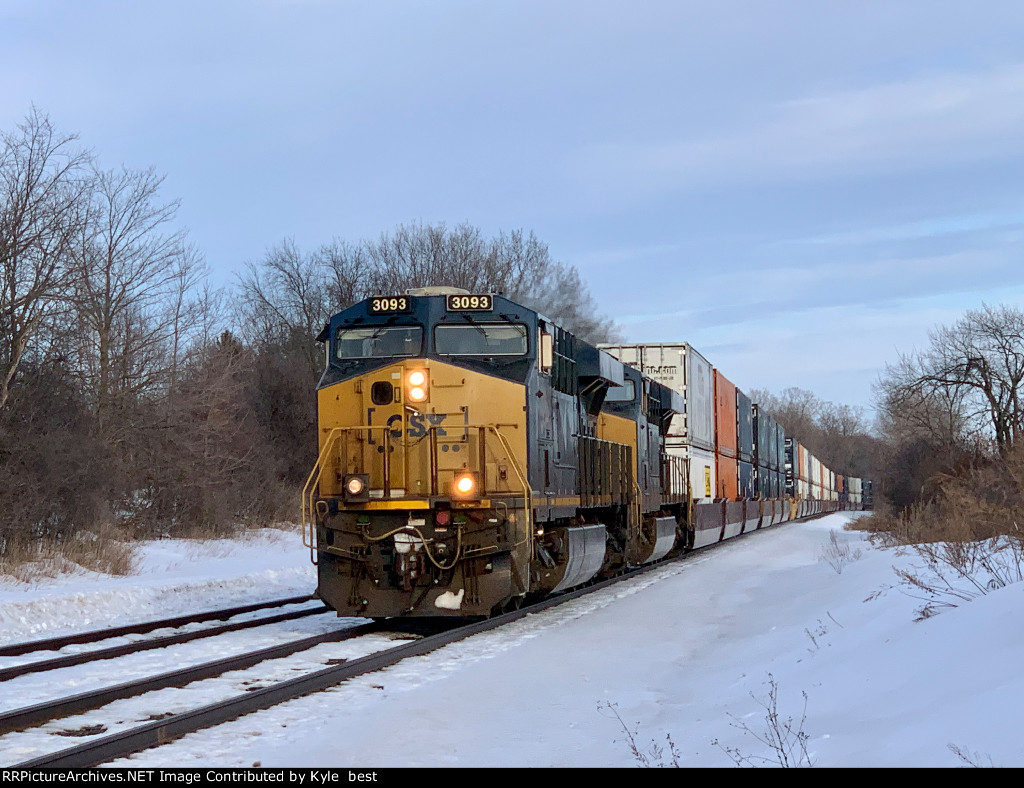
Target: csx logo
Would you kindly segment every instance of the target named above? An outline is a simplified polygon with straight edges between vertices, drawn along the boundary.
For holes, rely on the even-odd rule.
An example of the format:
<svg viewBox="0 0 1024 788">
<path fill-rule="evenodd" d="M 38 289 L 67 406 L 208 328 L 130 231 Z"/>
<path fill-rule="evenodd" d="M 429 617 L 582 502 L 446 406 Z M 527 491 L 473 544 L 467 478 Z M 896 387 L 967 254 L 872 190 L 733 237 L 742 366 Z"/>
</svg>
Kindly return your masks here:
<svg viewBox="0 0 1024 788">
<path fill-rule="evenodd" d="M 409 416 L 408 425 L 405 429 L 406 435 L 411 438 L 421 438 L 425 435 L 432 426 L 438 436 L 447 436 L 447 431 L 441 426 L 449 414 L 423 413 L 414 413 Z M 386 419 L 385 426 L 390 428 L 389 433 L 391 437 L 397 439 L 402 437 L 402 428 L 403 416 L 399 414 L 393 414 Z M 367 425 L 372 426 L 375 408 L 367 408 Z M 368 443 L 372 444 L 376 443 L 371 433 Z"/>
</svg>

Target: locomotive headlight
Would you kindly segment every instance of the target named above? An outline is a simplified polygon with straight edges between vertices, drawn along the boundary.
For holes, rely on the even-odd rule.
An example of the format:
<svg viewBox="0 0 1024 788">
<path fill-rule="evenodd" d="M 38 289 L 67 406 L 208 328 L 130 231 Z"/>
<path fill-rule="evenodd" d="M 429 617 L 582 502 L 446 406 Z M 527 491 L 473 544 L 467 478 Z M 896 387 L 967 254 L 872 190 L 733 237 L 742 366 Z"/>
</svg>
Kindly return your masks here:
<svg viewBox="0 0 1024 788">
<path fill-rule="evenodd" d="M 428 399 L 429 384 L 427 372 L 424 370 L 413 370 L 406 376 L 407 396 L 407 400 L 416 403 L 422 403 Z"/>
<path fill-rule="evenodd" d="M 367 474 L 350 474 L 345 476 L 343 483 L 343 490 L 346 501 L 354 502 L 369 501 L 369 478 Z"/>
<path fill-rule="evenodd" d="M 452 498 L 463 500 L 471 500 L 479 498 L 479 474 L 474 471 L 463 471 L 456 474 L 452 482 L 451 493 Z"/>
</svg>

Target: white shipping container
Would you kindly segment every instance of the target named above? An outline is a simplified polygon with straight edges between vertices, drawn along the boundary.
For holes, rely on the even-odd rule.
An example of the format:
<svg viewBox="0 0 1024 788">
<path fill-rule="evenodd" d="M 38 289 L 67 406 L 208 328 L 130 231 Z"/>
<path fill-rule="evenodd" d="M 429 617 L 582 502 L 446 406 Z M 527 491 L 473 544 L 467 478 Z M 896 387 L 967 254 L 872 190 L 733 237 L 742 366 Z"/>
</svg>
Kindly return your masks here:
<svg viewBox="0 0 1024 788">
<path fill-rule="evenodd" d="M 619 360 L 642 371 L 647 376 L 673 389 L 684 396 L 686 413 L 673 416 L 666 439 L 666 448 L 683 448 L 690 446 L 711 451 L 715 448 L 714 398 L 712 365 L 688 343 L 672 343 L 668 344 L 598 345 Z M 695 487 L 695 495 L 699 488 Z"/>
<path fill-rule="evenodd" d="M 688 459 L 691 494 L 696 503 L 712 503 L 717 487 L 716 466 L 714 452 L 694 446 L 677 447 L 666 448 L 667 453 L 687 457 Z"/>
</svg>

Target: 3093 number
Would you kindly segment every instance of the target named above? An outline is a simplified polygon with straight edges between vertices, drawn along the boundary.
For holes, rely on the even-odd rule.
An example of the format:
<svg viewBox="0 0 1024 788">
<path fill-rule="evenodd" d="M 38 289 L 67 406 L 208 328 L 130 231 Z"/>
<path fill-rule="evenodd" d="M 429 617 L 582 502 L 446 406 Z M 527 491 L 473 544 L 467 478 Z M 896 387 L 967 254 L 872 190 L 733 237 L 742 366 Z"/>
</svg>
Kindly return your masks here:
<svg viewBox="0 0 1024 788">
<path fill-rule="evenodd" d="M 448 295 L 446 307 L 448 311 L 491 311 L 493 307 L 493 301 L 491 295 Z"/>
<path fill-rule="evenodd" d="M 409 310 L 410 303 L 408 296 L 395 296 L 393 297 L 374 297 L 370 299 L 369 312 L 374 314 L 404 312 Z"/>
</svg>

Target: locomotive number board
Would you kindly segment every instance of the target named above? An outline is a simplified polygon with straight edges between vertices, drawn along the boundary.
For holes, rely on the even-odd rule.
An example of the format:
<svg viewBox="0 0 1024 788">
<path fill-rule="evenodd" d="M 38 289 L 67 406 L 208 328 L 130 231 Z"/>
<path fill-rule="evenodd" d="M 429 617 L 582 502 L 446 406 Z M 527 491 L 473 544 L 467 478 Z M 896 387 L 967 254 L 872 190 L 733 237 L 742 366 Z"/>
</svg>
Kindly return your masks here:
<svg viewBox="0 0 1024 788">
<path fill-rule="evenodd" d="M 403 313 L 411 311 L 411 299 L 407 296 L 376 296 L 370 298 L 369 309 L 369 314 L 392 314 Z"/>
<path fill-rule="evenodd" d="M 478 295 L 460 294 L 450 294 L 446 296 L 446 310 L 450 312 L 485 311 L 492 311 L 493 307 L 493 300 L 491 295 L 487 294 Z"/>
</svg>

